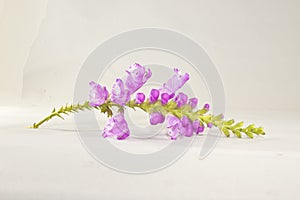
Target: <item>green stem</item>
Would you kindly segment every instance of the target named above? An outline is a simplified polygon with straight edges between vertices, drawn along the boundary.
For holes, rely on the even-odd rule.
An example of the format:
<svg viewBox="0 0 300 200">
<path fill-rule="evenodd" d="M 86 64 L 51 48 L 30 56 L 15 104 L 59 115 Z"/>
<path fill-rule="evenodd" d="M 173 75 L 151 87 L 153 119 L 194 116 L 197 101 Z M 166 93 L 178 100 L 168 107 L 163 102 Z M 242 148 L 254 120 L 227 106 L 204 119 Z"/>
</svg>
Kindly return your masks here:
<svg viewBox="0 0 300 200">
<path fill-rule="evenodd" d="M 256 127 L 252 124 L 244 128 L 242 127 L 244 123 L 243 122 L 235 123 L 234 125 L 234 120 L 223 120 L 223 115 L 219 115 L 215 116 L 211 114 L 204 115 L 209 111 L 205 108 L 195 111 L 188 105 L 177 107 L 177 103 L 173 101 L 169 101 L 166 105 L 162 105 L 160 100 L 156 101 L 155 103 L 151 103 L 147 100 L 141 104 L 137 104 L 134 100 L 130 100 L 125 106 L 129 107 L 135 110 L 135 108 L 139 108 L 145 112 L 149 113 L 156 112 L 160 112 L 164 115 L 171 114 L 181 119 L 183 116 L 187 116 L 191 121 L 199 120 L 199 122 L 203 127 L 203 125 L 208 126 L 210 123 L 221 130 L 228 138 L 230 136 L 230 132 L 240 138 L 242 137 L 241 133 L 245 133 L 248 137 L 253 138 L 253 134 L 260 135 L 264 135 L 265 133 L 262 127 Z M 38 122 L 33 124 L 30 128 L 37 128 L 44 123 L 56 116 L 65 119 L 60 115 L 64 114 L 68 115 L 68 114 L 88 109 L 89 110 L 93 108 L 99 110 L 103 113 L 107 113 L 108 118 L 109 117 L 113 116 L 112 107 L 117 107 L 121 109 L 125 108 L 108 100 L 105 103 L 99 106 L 91 107 L 88 101 L 87 101 L 82 104 L 69 105 L 63 106 L 58 110 L 53 109 L 52 113 L 48 116 Z"/>
<path fill-rule="evenodd" d="M 31 126 L 28 128 L 37 128 L 45 122 L 49 121 L 51 119 L 56 116 L 56 117 L 60 117 L 61 119 L 65 119 L 62 116 L 62 114 L 69 115 L 71 113 L 77 112 L 88 109 L 89 110 L 94 107 L 90 106 L 88 101 L 87 101 L 82 104 L 78 104 L 62 106 L 60 109 L 56 110 L 55 107 L 52 111 L 51 114 L 40 121 L 36 123 L 35 123 Z"/>
</svg>

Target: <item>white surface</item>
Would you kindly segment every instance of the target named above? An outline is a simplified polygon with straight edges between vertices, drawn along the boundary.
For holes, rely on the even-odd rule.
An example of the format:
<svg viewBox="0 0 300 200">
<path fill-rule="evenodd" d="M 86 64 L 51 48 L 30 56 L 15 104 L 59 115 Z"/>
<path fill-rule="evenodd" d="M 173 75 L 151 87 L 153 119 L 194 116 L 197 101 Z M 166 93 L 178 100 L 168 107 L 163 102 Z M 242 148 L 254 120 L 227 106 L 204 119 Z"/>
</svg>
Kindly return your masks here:
<svg viewBox="0 0 300 200">
<path fill-rule="evenodd" d="M 162 0 L 123 1 L 63 0 L 27 0 L 26 2 L 18 0 L 0 0 L 0 56 L 0 89 L 1 95 L 0 102 L 7 105 L 20 100 L 22 89 L 26 98 L 30 99 L 30 105 L 43 103 L 49 105 L 54 103 L 70 102 L 72 98 L 75 79 L 82 64 L 90 53 L 102 42 L 121 32 L 144 27 L 158 27 L 171 29 L 185 34 L 203 47 L 216 65 L 224 84 L 228 109 L 237 108 L 266 108 L 270 109 L 279 108 L 292 110 L 299 109 L 300 97 L 296 91 L 300 91 L 299 67 L 300 37 L 300 19 L 299 15 L 300 1 L 292 0 L 281 0 L 277 1 L 267 0 L 226 0 L 203 1 L 195 0 Z M 67 77 L 61 74 L 68 73 Z M 154 56 L 151 61 L 156 61 Z M 166 64 L 173 66 L 171 62 Z"/>
<path fill-rule="evenodd" d="M 299 15 L 300 1 L 293 0 L 263 1 L 220 0 L 212 1 L 175 1 L 167 0 L 139 1 L 41 0 L 0 0 L 0 107 L 0 166 L 0 199 L 121 199 L 272 199 L 296 199 L 300 197 L 299 187 L 300 183 L 300 127 L 299 123 L 300 101 L 299 57 L 300 47 L 300 20 Z M 112 36 L 121 32 L 144 27 L 158 27 L 171 29 L 185 34 L 203 47 L 216 65 L 224 84 L 228 112 L 226 116 L 262 125 L 266 128 L 267 136 L 253 139 L 222 138 L 210 156 L 203 160 L 198 160 L 201 145 L 204 138 L 200 136 L 186 154 L 176 163 L 162 171 L 145 175 L 132 175 L 120 173 L 107 168 L 96 162 L 83 148 L 75 132 L 72 116 L 65 121 L 54 120 L 37 130 L 25 129 L 26 126 L 48 114 L 50 109 L 45 109 L 30 107 L 19 107 L 19 104 L 55 106 L 72 101 L 74 83 L 81 65 L 93 49 Z M 149 139 L 148 147 L 136 141 L 137 148 L 132 150 L 147 151 L 152 148 L 158 148 L 157 143 Z M 164 64 L 172 67 L 175 60 L 163 58 Z M 129 147 L 133 140 L 127 140 L 118 144 L 123 147 Z M 155 62 L 159 55 L 146 58 L 147 62 Z M 258 111 L 249 112 L 253 108 Z"/>
<path fill-rule="evenodd" d="M 250 122 L 254 122 L 265 125 L 267 133 L 266 137 L 258 137 L 254 139 L 221 138 L 213 152 L 204 160 L 198 160 L 200 148 L 204 137 L 198 137 L 192 146 L 182 158 L 169 167 L 155 173 L 140 175 L 134 175 L 117 172 L 99 164 L 85 151 L 78 138 L 75 131 L 72 117 L 66 119 L 66 121 L 54 120 L 36 130 L 24 128 L 42 116 L 50 110 L 48 109 L 1 107 L 0 138 L 0 197 L 5 200 L 14 199 L 122 199 L 239 199 L 296 199 L 300 197 L 298 186 L 300 185 L 300 136 L 299 113 L 295 112 L 285 113 L 276 112 L 262 113 L 256 112 L 232 113 L 227 115 Z M 148 140 L 149 146 L 156 148 L 156 140 Z M 120 141 L 122 146 L 132 144 L 130 140 Z M 137 149 L 143 150 L 143 145 L 137 144 Z"/>
</svg>

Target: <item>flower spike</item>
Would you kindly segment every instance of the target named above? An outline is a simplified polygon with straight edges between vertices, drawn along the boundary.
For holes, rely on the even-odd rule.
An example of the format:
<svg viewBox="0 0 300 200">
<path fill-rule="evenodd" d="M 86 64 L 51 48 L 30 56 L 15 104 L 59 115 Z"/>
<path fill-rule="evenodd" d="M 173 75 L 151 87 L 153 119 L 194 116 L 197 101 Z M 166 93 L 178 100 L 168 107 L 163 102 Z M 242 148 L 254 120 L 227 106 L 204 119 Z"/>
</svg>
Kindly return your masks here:
<svg viewBox="0 0 300 200">
<path fill-rule="evenodd" d="M 266 131 L 261 127 L 257 127 L 253 124 L 244 127 L 244 122 L 235 123 L 233 119 L 229 120 L 225 120 L 223 114 L 215 115 L 209 113 L 211 108 L 210 104 L 206 103 L 201 109 L 197 109 L 198 99 L 194 97 L 190 98 L 182 92 L 176 92 L 188 81 L 190 77 L 188 73 L 183 73 L 178 69 L 174 69 L 174 74 L 164 83 L 160 89 L 152 89 L 147 100 L 145 94 L 137 91 L 145 84 L 152 75 L 152 71 L 137 63 L 129 66 L 124 79 L 118 78 L 109 93 L 106 87 L 92 81 L 89 83 L 91 88 L 89 92 L 89 100 L 81 104 L 67 105 L 57 109 L 53 109 L 50 115 L 38 122 L 33 124 L 30 128 L 37 128 L 54 117 L 58 117 L 64 119 L 63 116 L 68 114 L 85 110 L 96 109 L 102 113 L 106 113 L 109 118 L 102 132 L 103 137 L 115 136 L 119 140 L 126 139 L 130 134 L 129 128 L 124 116 L 125 106 L 134 109 L 138 108 L 149 114 L 149 121 L 151 125 L 166 123 L 166 131 L 171 140 L 175 140 L 180 137 L 190 137 L 202 133 L 207 128 L 217 127 L 227 137 L 234 135 L 239 138 L 245 135 L 252 139 L 256 135 L 264 135 Z M 120 112 L 112 113 L 113 107 L 117 107 Z M 131 101 L 130 98 L 136 92 L 135 96 Z"/>
</svg>

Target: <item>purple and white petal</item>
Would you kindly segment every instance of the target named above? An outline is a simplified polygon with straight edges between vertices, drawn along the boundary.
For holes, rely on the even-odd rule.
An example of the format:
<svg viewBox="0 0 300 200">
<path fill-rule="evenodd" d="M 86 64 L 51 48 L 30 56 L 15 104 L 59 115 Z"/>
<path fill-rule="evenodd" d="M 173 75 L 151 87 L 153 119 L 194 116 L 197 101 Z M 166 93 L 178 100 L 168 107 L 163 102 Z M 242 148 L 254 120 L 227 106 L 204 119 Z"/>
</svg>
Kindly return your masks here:
<svg viewBox="0 0 300 200">
<path fill-rule="evenodd" d="M 124 117 L 124 114 L 125 113 L 121 112 L 116 115 L 115 115 L 108 120 L 104 128 L 103 133 L 102 132 L 103 137 L 116 136 L 118 140 L 122 140 L 127 138 L 130 134 L 130 129 L 129 131 L 128 125 Z"/>
<path fill-rule="evenodd" d="M 130 99 L 130 95 L 127 89 L 126 90 L 123 81 L 120 79 L 116 79 L 116 83 L 113 86 L 111 94 L 111 101 L 122 106 L 124 106 Z"/>
<path fill-rule="evenodd" d="M 174 70 L 174 74 L 167 82 L 163 84 L 163 87 L 159 90 L 163 93 L 168 93 L 170 95 L 180 89 L 189 79 L 189 75 L 188 73 L 182 74 L 181 75 L 181 71 L 179 69 L 175 68 Z"/>
<path fill-rule="evenodd" d="M 181 120 L 181 132 L 184 136 L 189 137 L 191 137 L 193 134 L 193 127 L 192 122 L 187 116 L 183 116 Z"/>
<path fill-rule="evenodd" d="M 99 106 L 103 104 L 107 100 L 108 96 L 108 92 L 105 86 L 104 87 L 97 83 L 93 81 L 92 80 L 89 84 L 91 88 L 89 92 L 89 103 L 90 105 L 96 107 L 94 106 Z"/>
<path fill-rule="evenodd" d="M 202 133 L 204 130 L 204 126 L 200 124 L 199 120 L 195 120 L 193 123 L 193 131 L 197 134 Z"/>
<path fill-rule="evenodd" d="M 172 115 L 168 115 L 166 118 L 167 126 L 168 130 L 168 134 L 171 138 L 172 140 L 176 140 L 180 135 L 181 137 L 181 123 L 180 119 L 179 119 L 176 117 Z"/>
<path fill-rule="evenodd" d="M 125 78 L 125 85 L 130 95 L 137 91 L 140 88 L 145 84 L 147 80 L 151 77 L 152 73 L 150 69 L 147 69 L 143 66 L 137 63 L 130 65 L 128 70 L 126 70 L 127 74 L 127 75 Z"/>
</svg>

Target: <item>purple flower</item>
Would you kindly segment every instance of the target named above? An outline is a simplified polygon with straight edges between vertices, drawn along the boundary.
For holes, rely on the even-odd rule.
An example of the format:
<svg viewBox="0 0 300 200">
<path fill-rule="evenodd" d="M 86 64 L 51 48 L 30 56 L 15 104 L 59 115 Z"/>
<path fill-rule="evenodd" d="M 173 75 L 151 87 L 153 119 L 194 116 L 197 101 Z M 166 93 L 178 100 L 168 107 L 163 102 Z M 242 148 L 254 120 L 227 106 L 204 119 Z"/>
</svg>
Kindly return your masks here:
<svg viewBox="0 0 300 200">
<path fill-rule="evenodd" d="M 207 126 L 208 128 L 212 128 L 213 124 L 212 123 L 208 123 Z"/>
<path fill-rule="evenodd" d="M 134 64 L 130 65 L 128 70 L 126 70 L 127 74 L 127 75 L 125 78 L 125 83 L 126 87 L 129 92 L 129 94 L 132 94 L 145 84 L 147 80 L 151 77 L 152 73 L 149 68 L 147 71 L 143 66 L 137 63 Z"/>
<path fill-rule="evenodd" d="M 188 99 L 188 96 L 185 94 L 181 92 L 175 97 L 175 102 L 176 102 L 178 107 L 180 107 L 186 104 Z"/>
<path fill-rule="evenodd" d="M 163 105 L 167 104 L 170 98 L 170 95 L 167 93 L 162 93 L 161 96 L 161 101 L 162 105 Z"/>
<path fill-rule="evenodd" d="M 186 73 L 182 75 L 180 70 L 175 68 L 174 70 L 175 74 L 165 83 L 164 83 L 162 88 L 160 89 L 162 93 L 168 93 L 170 96 L 173 92 L 174 93 L 184 85 L 189 79 L 189 75 L 190 74 Z"/>
<path fill-rule="evenodd" d="M 193 123 L 193 130 L 196 134 L 201 133 L 204 131 L 204 126 L 202 126 L 198 120 L 195 120 Z"/>
<path fill-rule="evenodd" d="M 109 119 L 106 124 L 103 131 L 103 137 L 114 136 L 116 135 L 118 140 L 122 140 L 127 138 L 130 134 L 130 129 L 129 131 L 128 125 L 124 117 L 124 113 L 122 112 L 119 113 L 110 118 Z"/>
<path fill-rule="evenodd" d="M 183 116 L 181 120 L 181 133 L 187 137 L 191 137 L 193 134 L 193 127 L 192 122 L 187 116 Z"/>
<path fill-rule="evenodd" d="M 171 93 L 173 94 L 169 94 L 169 100 L 172 99 L 175 95 L 175 93 Z"/>
<path fill-rule="evenodd" d="M 176 140 L 178 136 L 182 135 L 181 134 L 181 123 L 180 119 L 179 119 L 176 117 L 172 115 L 168 115 L 166 119 L 168 131 L 168 135 L 170 136 L 172 140 Z"/>
<path fill-rule="evenodd" d="M 210 105 L 209 104 L 205 104 L 203 108 L 207 110 L 211 109 L 210 108 Z"/>
<path fill-rule="evenodd" d="M 90 106 L 99 106 L 103 104 L 106 100 L 108 97 L 108 92 L 105 86 L 103 87 L 99 84 L 98 84 L 93 81 L 92 80 L 89 84 L 91 88 L 89 92 L 89 102 Z"/>
<path fill-rule="evenodd" d="M 137 92 L 135 101 L 138 105 L 139 104 L 143 103 L 145 99 L 145 95 L 142 93 L 138 93 Z"/>
<path fill-rule="evenodd" d="M 122 106 L 124 106 L 130 99 L 130 95 L 127 89 L 125 89 L 123 81 L 120 79 L 116 79 L 116 83 L 113 86 L 111 94 L 111 101 Z"/>
<path fill-rule="evenodd" d="M 160 94 L 159 90 L 155 89 L 152 89 L 150 93 L 150 95 L 149 99 L 150 103 L 152 103 L 156 102 L 159 96 L 159 92 Z"/>
<path fill-rule="evenodd" d="M 154 112 L 150 114 L 150 124 L 152 125 L 156 125 L 164 122 L 165 118 L 164 115 L 163 115 L 159 112 Z"/>
<path fill-rule="evenodd" d="M 204 131 L 204 126 L 199 126 L 197 130 L 196 134 L 201 133 Z"/>
<path fill-rule="evenodd" d="M 196 98 L 193 98 L 189 99 L 189 100 L 188 104 L 193 108 L 195 108 L 196 107 L 198 103 L 198 99 Z"/>
</svg>

